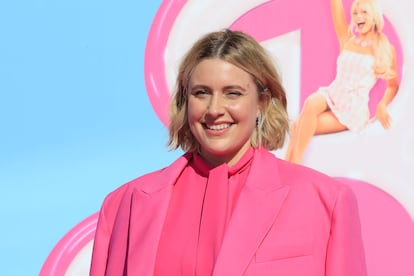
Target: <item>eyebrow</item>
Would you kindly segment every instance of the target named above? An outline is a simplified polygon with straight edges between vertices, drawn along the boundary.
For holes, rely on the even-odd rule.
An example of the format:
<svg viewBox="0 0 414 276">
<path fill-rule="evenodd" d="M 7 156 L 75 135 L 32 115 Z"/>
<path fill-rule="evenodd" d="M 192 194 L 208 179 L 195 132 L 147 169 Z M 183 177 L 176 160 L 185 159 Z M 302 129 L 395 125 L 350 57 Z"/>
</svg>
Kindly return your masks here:
<svg viewBox="0 0 414 276">
<path fill-rule="evenodd" d="M 228 85 L 223 87 L 224 89 L 222 90 L 238 89 L 238 90 L 247 91 L 247 89 L 239 85 Z M 199 89 L 209 89 L 211 88 L 207 85 L 199 84 L 189 87 L 192 89 L 190 90 Z"/>
</svg>

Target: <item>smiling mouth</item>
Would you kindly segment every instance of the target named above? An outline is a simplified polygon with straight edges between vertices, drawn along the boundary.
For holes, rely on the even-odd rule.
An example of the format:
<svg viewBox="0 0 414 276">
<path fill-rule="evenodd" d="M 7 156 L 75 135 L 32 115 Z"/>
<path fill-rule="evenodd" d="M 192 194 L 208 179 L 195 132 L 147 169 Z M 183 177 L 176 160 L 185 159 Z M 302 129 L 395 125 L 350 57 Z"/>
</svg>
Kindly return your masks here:
<svg viewBox="0 0 414 276">
<path fill-rule="evenodd" d="M 365 24 L 365 22 L 357 22 L 357 25 L 359 28 L 364 26 Z"/>
<path fill-rule="evenodd" d="M 212 130 L 217 130 L 215 131 L 226 129 L 230 127 L 232 125 L 229 123 L 224 123 L 222 124 L 213 124 L 215 125 L 209 124 L 204 124 L 205 128 Z"/>
</svg>

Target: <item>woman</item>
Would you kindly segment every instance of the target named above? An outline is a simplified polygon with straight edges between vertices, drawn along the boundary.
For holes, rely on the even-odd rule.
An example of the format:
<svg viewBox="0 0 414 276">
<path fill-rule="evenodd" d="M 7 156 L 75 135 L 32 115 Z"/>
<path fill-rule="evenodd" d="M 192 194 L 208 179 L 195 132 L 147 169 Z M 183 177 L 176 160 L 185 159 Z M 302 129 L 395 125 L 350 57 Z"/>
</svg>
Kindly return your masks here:
<svg viewBox="0 0 414 276">
<path fill-rule="evenodd" d="M 365 275 L 365 266 L 356 199 L 349 188 L 320 173 L 276 158 L 269 150 L 280 148 L 283 144 L 288 125 L 285 94 L 277 72 L 264 49 L 248 35 L 235 31 L 225 30 L 208 34 L 195 43 L 182 62 L 177 79 L 177 86 L 172 103 L 169 146 L 173 149 L 180 147 L 187 152 L 167 168 L 142 176 L 122 186 L 107 196 L 102 207 L 97 227 L 92 258 L 91 275 L 213 275 L 217 276 L 258 275 L 285 275 L 332 276 Z"/>
<path fill-rule="evenodd" d="M 396 67 L 396 58 L 394 49 L 382 31 L 384 23 L 383 18 L 374 0 L 357 0 L 353 2 L 351 9 L 351 22 L 348 26 L 341 0 L 330 0 L 334 26 L 340 45 L 340 54 L 337 61 L 337 74 L 335 80 L 327 87 L 320 88 L 317 92 L 310 95 L 306 100 L 298 119 L 293 123 L 291 137 L 286 154 L 286 160 L 296 163 L 300 163 L 307 146 L 311 139 L 315 135 L 338 132 L 346 130 L 359 131 L 365 127 L 369 120 L 369 111 L 368 107 L 369 93 L 379 77 L 387 80 L 386 91 L 377 106 L 375 116 L 386 130 L 390 125 L 390 116 L 386 107 L 396 95 L 398 88 L 398 79 Z"/>
</svg>

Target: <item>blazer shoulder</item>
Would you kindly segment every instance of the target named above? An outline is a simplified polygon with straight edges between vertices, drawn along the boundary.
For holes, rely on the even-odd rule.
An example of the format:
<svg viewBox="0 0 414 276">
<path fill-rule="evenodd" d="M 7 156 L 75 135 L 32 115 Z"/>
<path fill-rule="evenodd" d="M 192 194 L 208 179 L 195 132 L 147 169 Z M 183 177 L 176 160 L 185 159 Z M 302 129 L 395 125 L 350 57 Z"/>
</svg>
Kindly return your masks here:
<svg viewBox="0 0 414 276">
<path fill-rule="evenodd" d="M 150 193 L 159 189 L 172 182 L 174 182 L 176 177 L 180 174 L 182 170 L 188 162 L 191 157 L 191 153 L 186 153 L 174 161 L 173 163 L 166 167 L 147 173 L 132 180 L 128 182 L 123 184 L 108 194 L 105 198 L 103 204 L 102 208 L 107 208 L 108 206 L 115 207 L 110 209 L 116 209 L 120 202 L 123 198 L 127 198 L 131 196 L 134 190 L 142 190 Z"/>
<path fill-rule="evenodd" d="M 335 216 L 341 216 L 349 213 L 353 215 L 357 213 L 358 206 L 356 196 L 352 189 L 346 184 L 337 179 L 336 179 L 318 171 L 304 166 L 290 163 L 283 160 L 279 160 L 278 163 L 280 179 L 286 185 L 290 187 L 289 197 L 296 199 L 295 203 L 299 201 L 303 204 L 309 203 L 312 206 L 318 206 L 322 208 L 319 209 L 331 219 Z"/>
<path fill-rule="evenodd" d="M 313 182 L 320 185 L 332 185 L 338 188 L 344 185 L 334 178 L 326 174 L 306 166 L 301 165 L 288 162 L 284 160 L 278 159 L 278 166 L 280 171 L 281 177 L 289 178 L 292 184 L 299 182 L 301 183 L 306 182 Z"/>
<path fill-rule="evenodd" d="M 164 169 L 161 169 L 156 171 L 143 175 L 125 183 L 115 189 L 106 195 L 103 201 L 100 212 L 106 217 L 114 217 L 116 213 L 121 202 L 127 198 L 131 197 L 134 190 L 139 188 L 147 183 L 153 182 L 156 178 Z"/>
<path fill-rule="evenodd" d="M 311 190 L 316 191 L 318 195 L 327 200 L 330 199 L 334 201 L 342 194 L 352 194 L 350 187 L 336 179 L 326 174 L 305 166 L 291 163 L 284 160 L 278 159 L 279 174 L 282 182 L 292 187 L 293 188 L 297 188 L 301 190 Z"/>
</svg>

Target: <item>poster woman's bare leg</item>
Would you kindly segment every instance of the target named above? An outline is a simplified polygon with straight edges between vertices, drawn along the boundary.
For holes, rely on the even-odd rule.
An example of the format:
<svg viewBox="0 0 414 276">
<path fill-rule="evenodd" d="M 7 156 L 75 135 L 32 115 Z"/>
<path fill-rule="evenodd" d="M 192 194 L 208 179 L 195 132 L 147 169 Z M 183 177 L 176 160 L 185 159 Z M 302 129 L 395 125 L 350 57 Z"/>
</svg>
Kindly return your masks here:
<svg viewBox="0 0 414 276">
<path fill-rule="evenodd" d="M 291 137 L 286 154 L 285 159 L 291 162 L 300 163 L 307 146 L 314 135 L 341 131 L 346 130 L 346 127 L 340 123 L 334 115 L 328 108 L 325 98 L 321 94 L 315 93 L 307 98 L 297 121 L 295 121 L 292 127 Z"/>
</svg>

